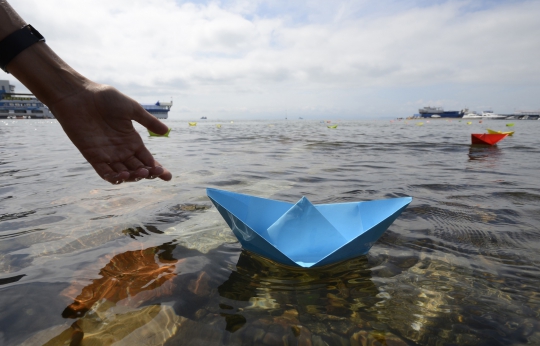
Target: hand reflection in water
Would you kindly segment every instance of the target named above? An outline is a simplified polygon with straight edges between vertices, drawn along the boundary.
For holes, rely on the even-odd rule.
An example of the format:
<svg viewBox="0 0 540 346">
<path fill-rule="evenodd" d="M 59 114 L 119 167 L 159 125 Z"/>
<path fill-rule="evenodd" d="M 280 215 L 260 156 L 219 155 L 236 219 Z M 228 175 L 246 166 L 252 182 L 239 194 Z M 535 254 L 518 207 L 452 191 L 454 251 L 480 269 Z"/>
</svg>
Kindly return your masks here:
<svg viewBox="0 0 540 346">
<path fill-rule="evenodd" d="M 134 251 L 128 251 L 113 257 L 100 271 L 101 278 L 93 280 L 91 284 L 84 287 L 80 293 L 74 298 L 74 302 L 67 307 L 61 315 L 65 318 L 76 318 L 81 316 L 89 310 L 97 302 L 103 300 L 117 304 L 128 305 L 136 308 L 143 302 L 155 296 L 170 295 L 173 287 L 171 279 L 175 276 L 175 264 L 179 262 L 170 255 L 175 246 L 165 245 L 157 247 Z M 64 295 L 73 297 L 73 293 L 79 291 L 78 287 L 72 286 L 63 292 Z"/>
</svg>

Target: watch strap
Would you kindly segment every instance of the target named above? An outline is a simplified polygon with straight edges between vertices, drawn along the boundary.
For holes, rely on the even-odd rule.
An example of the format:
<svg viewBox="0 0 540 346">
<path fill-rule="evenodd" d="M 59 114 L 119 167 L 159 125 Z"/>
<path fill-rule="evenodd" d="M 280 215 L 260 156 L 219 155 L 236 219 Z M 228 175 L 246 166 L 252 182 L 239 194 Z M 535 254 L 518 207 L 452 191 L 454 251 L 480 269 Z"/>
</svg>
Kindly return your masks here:
<svg viewBox="0 0 540 346">
<path fill-rule="evenodd" d="M 44 37 L 34 28 L 30 25 L 26 25 L 4 38 L 0 43 L 0 67 L 7 73 L 9 73 L 6 68 L 10 61 L 14 58 L 21 52 L 35 43 L 42 41 L 45 42 Z"/>
</svg>

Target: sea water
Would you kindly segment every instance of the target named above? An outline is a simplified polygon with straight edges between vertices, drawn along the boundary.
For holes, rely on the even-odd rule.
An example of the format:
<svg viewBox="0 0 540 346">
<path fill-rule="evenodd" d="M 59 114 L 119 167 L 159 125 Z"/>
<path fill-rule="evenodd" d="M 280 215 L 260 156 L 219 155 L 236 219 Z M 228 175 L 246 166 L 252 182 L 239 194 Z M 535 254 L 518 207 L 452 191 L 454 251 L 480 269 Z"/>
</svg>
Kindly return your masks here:
<svg viewBox="0 0 540 346">
<path fill-rule="evenodd" d="M 174 174 L 171 182 L 153 180 L 114 186 L 102 181 L 69 141 L 55 120 L 0 120 L 0 345 L 126 344 L 171 345 L 363 345 L 367 344 L 418 345 L 466 344 L 471 345 L 516 345 L 540 343 L 540 183 L 540 121 L 515 121 L 515 134 L 494 146 L 471 146 L 470 133 L 485 133 L 487 128 L 505 131 L 505 121 L 494 120 L 481 123 L 439 119 L 417 125 L 418 121 L 282 120 L 268 121 L 206 120 L 189 127 L 187 120 L 164 120 L 172 129 L 168 138 L 150 137 L 144 128 L 136 126 L 152 154 Z M 317 204 L 411 196 L 415 199 L 366 255 L 328 267 L 310 270 L 286 267 L 242 250 L 239 243 L 206 196 L 206 186 L 291 202 L 305 196 Z"/>
</svg>

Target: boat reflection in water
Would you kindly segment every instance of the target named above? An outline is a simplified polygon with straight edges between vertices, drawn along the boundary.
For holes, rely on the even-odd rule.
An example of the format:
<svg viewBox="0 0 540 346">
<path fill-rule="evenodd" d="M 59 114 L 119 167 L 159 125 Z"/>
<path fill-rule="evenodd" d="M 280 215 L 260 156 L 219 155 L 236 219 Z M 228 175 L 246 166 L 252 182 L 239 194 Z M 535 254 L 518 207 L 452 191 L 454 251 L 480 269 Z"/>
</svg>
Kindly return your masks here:
<svg viewBox="0 0 540 346">
<path fill-rule="evenodd" d="M 351 318 L 350 327 L 354 327 L 352 320 L 360 321 L 362 314 L 359 310 L 369 309 L 377 304 L 379 291 L 371 280 L 371 270 L 366 256 L 324 267 L 308 269 L 286 266 L 243 250 L 240 256 L 236 268 L 225 282 L 218 287 L 219 295 L 227 301 L 237 303 L 222 315 L 226 321 L 226 330 L 235 331 L 247 323 L 245 330 L 247 334 L 271 324 L 279 339 L 287 338 L 292 343 L 296 337 L 303 341 L 311 340 L 312 324 L 317 320 L 319 324 L 330 316 L 345 320 L 345 316 Z"/>
<path fill-rule="evenodd" d="M 497 162 L 501 159 L 502 153 L 501 149 L 497 146 L 479 145 L 471 145 L 469 149 L 468 155 L 469 157 L 469 161 L 484 161 L 493 162 L 493 163 Z"/>
</svg>

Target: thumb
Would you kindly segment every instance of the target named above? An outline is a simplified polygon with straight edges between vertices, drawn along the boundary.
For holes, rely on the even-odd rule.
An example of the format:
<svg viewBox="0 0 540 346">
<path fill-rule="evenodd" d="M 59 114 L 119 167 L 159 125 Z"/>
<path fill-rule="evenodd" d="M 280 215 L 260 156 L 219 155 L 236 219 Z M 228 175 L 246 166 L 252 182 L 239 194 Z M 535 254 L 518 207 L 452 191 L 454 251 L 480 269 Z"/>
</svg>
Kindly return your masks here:
<svg viewBox="0 0 540 346">
<path fill-rule="evenodd" d="M 165 134 L 169 130 L 168 126 L 163 123 L 154 116 L 146 111 L 142 106 L 138 105 L 137 109 L 134 113 L 133 120 L 137 121 L 137 122 L 145 127 L 152 132 L 161 135 Z"/>
</svg>

